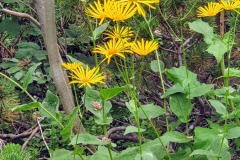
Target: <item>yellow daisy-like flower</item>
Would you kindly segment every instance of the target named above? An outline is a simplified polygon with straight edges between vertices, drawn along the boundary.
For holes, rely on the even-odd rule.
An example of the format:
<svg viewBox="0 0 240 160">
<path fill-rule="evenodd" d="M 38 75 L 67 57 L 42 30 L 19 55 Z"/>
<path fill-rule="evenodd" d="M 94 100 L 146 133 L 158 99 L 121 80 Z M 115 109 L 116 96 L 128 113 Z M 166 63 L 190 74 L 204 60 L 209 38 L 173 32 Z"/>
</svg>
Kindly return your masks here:
<svg viewBox="0 0 240 160">
<path fill-rule="evenodd" d="M 90 4 L 90 7 L 87 8 L 86 11 L 85 11 L 88 16 L 98 19 L 100 19 L 99 25 L 101 25 L 106 17 L 106 15 L 104 7 L 109 4 L 108 3 L 106 0 L 104 0 L 104 5 L 101 4 L 100 0 L 96 1 L 98 2 L 94 1 L 94 5 L 96 6 L 94 6 Z"/>
<path fill-rule="evenodd" d="M 141 4 L 147 5 L 149 7 L 153 9 L 155 9 L 155 7 L 151 5 L 154 4 L 158 4 L 159 2 L 159 0 L 121 0 L 121 2 L 126 2 L 134 5 L 134 7 L 135 5 L 139 14 L 145 17 L 146 15 L 146 13 L 142 5 Z"/>
<path fill-rule="evenodd" d="M 121 26 L 123 27 L 119 27 L 119 25 L 115 25 L 113 29 L 105 31 L 103 34 L 107 36 L 107 37 L 103 39 L 123 39 L 132 37 L 134 32 L 133 31 L 131 28 L 132 27 L 127 27 Z"/>
<path fill-rule="evenodd" d="M 135 6 L 131 5 L 130 3 L 126 5 L 123 3 L 117 2 L 113 0 L 112 1 L 112 3 L 111 3 L 107 6 L 105 8 L 106 13 L 108 18 L 112 19 L 114 21 L 118 21 L 122 22 L 132 17 L 133 17 L 136 12 L 136 10 Z"/>
<path fill-rule="evenodd" d="M 206 5 L 202 7 L 199 7 L 197 11 L 197 16 L 199 17 L 203 17 L 214 16 L 223 10 L 222 6 L 223 7 L 220 3 L 211 2 L 210 1 L 206 7 Z"/>
<path fill-rule="evenodd" d="M 238 0 L 230 0 L 224 1 L 226 0 L 220 0 L 221 5 L 222 3 L 223 9 L 228 10 L 234 10 L 240 8 L 240 1 Z"/>
<path fill-rule="evenodd" d="M 123 43 L 123 41 L 121 40 L 112 39 L 108 42 L 103 44 L 105 45 L 101 46 L 99 45 L 92 51 L 95 53 L 97 53 L 105 55 L 105 59 L 107 59 L 107 63 L 109 64 L 112 57 L 112 56 L 116 55 L 120 57 L 125 58 L 124 53 L 129 52 L 127 53 L 132 53 L 132 52 L 129 48 L 129 44 L 127 43 Z"/>
<path fill-rule="evenodd" d="M 99 83 L 104 84 L 103 80 L 106 78 L 103 74 L 104 73 L 98 73 L 99 71 L 99 67 L 95 67 L 92 69 L 90 71 L 88 65 L 86 65 L 86 69 L 85 71 L 82 65 L 80 65 L 76 67 L 78 68 L 74 68 L 74 70 L 70 69 L 70 76 L 72 80 L 71 80 L 69 84 L 73 84 L 75 83 L 79 84 L 79 88 L 87 86 L 91 88 L 91 85 Z M 65 64 L 62 65 L 65 66 Z"/>
<path fill-rule="evenodd" d="M 82 63 L 78 62 L 74 62 L 72 63 L 62 63 L 62 66 L 67 69 L 72 71 L 73 70 L 74 70 L 78 67 L 82 65 Z"/>
<path fill-rule="evenodd" d="M 158 49 L 158 43 L 155 41 L 149 41 L 142 39 L 140 40 L 142 41 L 137 41 L 132 43 L 131 46 L 131 50 L 135 53 L 142 56 L 146 56 L 147 55 L 153 51 Z"/>
</svg>

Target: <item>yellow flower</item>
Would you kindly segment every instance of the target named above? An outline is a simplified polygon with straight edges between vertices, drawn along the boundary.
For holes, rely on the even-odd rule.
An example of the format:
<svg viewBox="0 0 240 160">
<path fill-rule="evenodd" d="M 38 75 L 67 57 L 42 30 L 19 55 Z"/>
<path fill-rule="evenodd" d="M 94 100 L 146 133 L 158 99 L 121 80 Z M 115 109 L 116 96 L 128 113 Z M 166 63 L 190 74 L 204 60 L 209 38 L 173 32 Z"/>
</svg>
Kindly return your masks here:
<svg viewBox="0 0 240 160">
<path fill-rule="evenodd" d="M 225 0 L 227 1 L 223 0 L 220 0 L 221 5 L 222 3 L 223 9 L 228 10 L 234 10 L 240 8 L 240 1 L 238 0 Z"/>
<path fill-rule="evenodd" d="M 76 63 L 78 62 L 75 62 L 71 63 L 62 63 L 62 66 L 68 70 L 72 70 L 71 71 L 76 69 L 78 67 L 82 65 L 80 62 Z"/>
<path fill-rule="evenodd" d="M 126 27 L 122 26 L 120 29 L 119 25 L 115 26 L 114 27 L 114 28 L 110 30 L 108 30 L 104 33 L 102 33 L 108 37 L 104 38 L 105 39 L 123 39 L 132 37 L 134 32 L 132 31 L 131 27 Z"/>
<path fill-rule="evenodd" d="M 108 18 L 112 19 L 114 21 L 124 21 L 132 17 L 133 17 L 136 12 L 136 10 L 135 6 L 129 4 L 125 5 L 124 3 L 117 2 L 113 0 L 112 1 L 112 3 L 109 3 L 109 5 L 105 7 L 105 10 Z"/>
<path fill-rule="evenodd" d="M 140 40 L 142 41 L 137 41 L 132 43 L 131 46 L 131 50 L 135 53 L 142 56 L 146 56 L 147 55 L 153 51 L 158 49 L 158 43 L 154 41 L 147 41 L 146 39 L 146 41 L 143 39 Z"/>
<path fill-rule="evenodd" d="M 223 10 L 222 5 L 219 3 L 209 2 L 207 6 L 206 5 L 202 7 L 199 7 L 197 13 L 198 11 L 197 16 L 200 17 L 215 16 L 217 14 L 221 11 Z"/>
<path fill-rule="evenodd" d="M 105 59 L 107 59 L 107 63 L 109 64 L 112 57 L 112 56 L 116 55 L 121 57 L 124 58 L 125 58 L 124 54 L 125 52 L 132 53 L 131 49 L 130 51 L 129 48 L 129 44 L 127 43 L 123 43 L 123 41 L 121 40 L 112 39 L 108 42 L 103 44 L 105 45 L 101 46 L 99 45 L 92 51 L 95 53 L 97 53 L 105 55 Z"/>
<path fill-rule="evenodd" d="M 144 4 L 153 9 L 155 9 L 154 5 L 153 7 L 152 4 L 156 4 L 159 3 L 159 0 L 121 0 L 121 2 L 126 2 L 131 4 L 132 2 L 135 7 L 136 5 L 137 10 L 139 14 L 145 17 L 146 15 L 146 13 L 142 5 L 140 4 Z"/>
<path fill-rule="evenodd" d="M 94 5 L 96 6 L 94 6 L 90 4 L 90 7 L 85 10 L 87 11 L 85 11 L 88 16 L 98 19 L 100 19 L 99 25 L 101 25 L 106 17 L 106 15 L 105 11 L 104 6 L 108 5 L 108 2 L 105 0 L 104 0 L 104 4 L 103 6 L 100 2 L 100 0 L 96 1 L 98 2 L 94 1 Z"/>
<path fill-rule="evenodd" d="M 70 76 L 72 80 L 71 80 L 69 84 L 71 84 L 75 83 L 79 84 L 79 88 L 87 86 L 91 88 L 91 85 L 94 84 L 99 83 L 104 84 L 103 80 L 106 78 L 103 74 L 104 73 L 98 73 L 99 71 L 99 67 L 95 67 L 92 69 L 90 71 L 88 65 L 86 65 L 86 69 L 85 71 L 82 65 L 81 65 L 74 69 L 74 71 L 73 73 L 71 69 L 70 72 Z"/>
</svg>

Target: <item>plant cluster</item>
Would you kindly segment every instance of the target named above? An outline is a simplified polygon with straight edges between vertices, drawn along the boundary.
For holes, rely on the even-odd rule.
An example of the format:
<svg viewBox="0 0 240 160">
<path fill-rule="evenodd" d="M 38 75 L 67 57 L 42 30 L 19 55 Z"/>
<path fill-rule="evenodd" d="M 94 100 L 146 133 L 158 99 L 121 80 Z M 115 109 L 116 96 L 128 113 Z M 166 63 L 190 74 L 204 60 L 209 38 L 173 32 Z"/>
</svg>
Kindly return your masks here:
<svg viewBox="0 0 240 160">
<path fill-rule="evenodd" d="M 217 2 L 208 2 L 207 5 L 197 7 L 198 1 L 184 11 L 184 4 L 192 2 L 171 2 L 175 12 L 170 15 L 162 12 L 161 5 L 167 5 L 168 1 L 148 0 L 98 0 L 91 2 L 80 2 L 65 0 L 60 0 L 56 3 L 63 14 L 61 21 L 60 32 L 64 32 L 59 43 L 60 47 L 74 46 L 79 39 L 78 33 L 85 35 L 79 48 L 83 54 L 82 48 L 88 50 L 89 55 L 85 56 L 86 60 L 75 54 L 70 54 L 66 48 L 63 58 L 68 62 L 62 63 L 62 67 L 67 70 L 70 85 L 74 94 L 75 108 L 68 116 L 61 112 L 60 98 L 53 92 L 47 89 L 45 98 L 34 97 L 30 91 L 34 85 L 44 84 L 52 80 L 48 77 L 43 82 L 35 78 L 38 72 L 45 73 L 48 66 L 47 57 L 44 53 L 44 47 L 32 42 L 19 42 L 16 57 L 2 59 L 12 63 L 4 63 L 0 65 L 11 77 L 0 72 L 0 94 L 0 103 L 7 94 L 13 97 L 12 92 L 16 87 L 22 90 L 32 102 L 9 107 L 14 112 L 35 110 L 37 125 L 40 131 L 38 137 L 42 141 L 40 153 L 52 160 L 58 159 L 105 160 L 126 160 L 133 159 L 137 160 L 184 159 L 194 159 L 223 160 L 238 159 L 240 144 L 240 100 L 239 85 L 240 71 L 234 59 L 234 51 L 238 49 L 238 25 L 240 4 L 240 0 L 221 0 Z M 220 70 L 212 80 L 199 80 L 197 72 L 203 68 L 205 64 L 199 64 L 200 68 L 191 66 L 193 60 L 191 56 L 200 55 L 203 51 L 211 60 L 211 66 Z M 89 26 L 89 30 L 85 28 L 89 33 L 83 33 L 72 24 L 71 17 L 78 18 L 73 14 L 67 15 L 65 11 L 75 5 L 75 9 L 83 11 L 80 19 Z M 76 120 L 88 128 L 83 132 L 81 127 L 75 128 Z M 16 154 L 23 153 L 17 145 Z M 178 17 L 174 20 L 168 20 L 167 16 Z M 10 22 L 4 19 L 0 26 Z M 0 156 L 7 152 L 5 146 Z M 175 27 L 171 26 L 170 21 L 174 21 Z M 45 118 L 44 122 L 40 121 L 41 117 Z M 9 80 L 10 88 L 6 89 Z M 158 21 L 163 23 L 152 25 Z M 30 59 L 26 60 L 26 55 L 30 56 Z M 95 61 L 89 61 L 93 56 Z M 32 62 L 31 68 L 27 65 Z M 86 36 L 90 39 L 85 41 Z M 44 60 L 44 64 L 39 63 Z"/>
</svg>

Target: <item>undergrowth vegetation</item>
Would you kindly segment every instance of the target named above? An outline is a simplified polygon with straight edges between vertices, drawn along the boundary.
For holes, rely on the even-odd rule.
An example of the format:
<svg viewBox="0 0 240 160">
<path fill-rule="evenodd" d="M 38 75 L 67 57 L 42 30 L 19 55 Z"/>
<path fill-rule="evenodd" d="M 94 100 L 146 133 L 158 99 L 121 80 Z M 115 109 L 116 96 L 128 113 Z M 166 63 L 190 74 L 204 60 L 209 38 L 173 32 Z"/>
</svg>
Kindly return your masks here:
<svg viewBox="0 0 240 160">
<path fill-rule="evenodd" d="M 0 142 L 0 160 L 14 159 L 85 160 L 221 160 L 240 159 L 240 99 L 239 84 L 240 80 L 239 31 L 240 0 L 197 1 L 187 0 L 183 1 L 155 0 L 92 0 L 88 1 L 70 0 L 34 0 L 3 0 L 0 4 Z M 49 10 L 49 5 L 54 10 Z"/>
</svg>

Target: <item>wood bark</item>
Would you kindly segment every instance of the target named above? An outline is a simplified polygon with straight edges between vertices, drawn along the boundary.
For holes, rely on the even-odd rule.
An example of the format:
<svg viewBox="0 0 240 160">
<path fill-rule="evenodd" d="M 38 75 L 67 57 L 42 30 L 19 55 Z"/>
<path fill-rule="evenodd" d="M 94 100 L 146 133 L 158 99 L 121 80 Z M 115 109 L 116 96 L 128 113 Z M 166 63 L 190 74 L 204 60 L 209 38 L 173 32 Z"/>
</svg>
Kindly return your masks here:
<svg viewBox="0 0 240 160">
<path fill-rule="evenodd" d="M 73 95 L 70 86 L 68 85 L 68 81 L 66 77 L 66 72 L 62 69 L 61 65 L 62 63 L 62 59 L 58 49 L 57 38 L 57 34 L 55 20 L 55 7 L 54 0 L 35 0 L 34 2 L 37 13 L 39 20 L 46 48 L 48 55 L 49 62 L 52 74 L 52 77 L 57 90 L 57 92 L 60 98 L 61 103 L 66 114 L 70 114 L 74 108 L 74 106 L 75 108 Z M 85 129 L 80 122 L 80 121 L 79 117 L 77 117 L 73 132 L 76 133 L 80 130 L 80 133 L 85 133 Z"/>
</svg>

